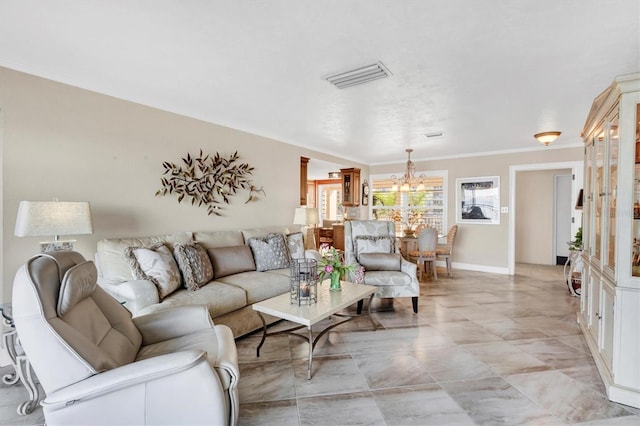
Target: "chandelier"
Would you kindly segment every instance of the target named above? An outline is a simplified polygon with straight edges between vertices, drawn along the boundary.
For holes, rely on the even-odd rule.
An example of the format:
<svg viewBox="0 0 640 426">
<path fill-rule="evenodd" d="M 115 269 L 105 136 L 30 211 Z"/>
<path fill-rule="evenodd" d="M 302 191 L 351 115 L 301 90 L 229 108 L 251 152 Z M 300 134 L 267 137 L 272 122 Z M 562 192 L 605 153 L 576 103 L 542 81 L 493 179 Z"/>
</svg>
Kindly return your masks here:
<svg viewBox="0 0 640 426">
<path fill-rule="evenodd" d="M 406 165 L 406 169 L 403 176 L 400 178 L 394 175 L 390 176 L 393 182 L 392 187 L 392 191 L 398 191 L 398 188 L 401 192 L 420 191 L 424 191 L 424 181 L 427 177 L 423 174 L 416 176 L 415 166 L 410 157 L 413 149 L 405 149 L 408 155 L 408 159 Z"/>
</svg>

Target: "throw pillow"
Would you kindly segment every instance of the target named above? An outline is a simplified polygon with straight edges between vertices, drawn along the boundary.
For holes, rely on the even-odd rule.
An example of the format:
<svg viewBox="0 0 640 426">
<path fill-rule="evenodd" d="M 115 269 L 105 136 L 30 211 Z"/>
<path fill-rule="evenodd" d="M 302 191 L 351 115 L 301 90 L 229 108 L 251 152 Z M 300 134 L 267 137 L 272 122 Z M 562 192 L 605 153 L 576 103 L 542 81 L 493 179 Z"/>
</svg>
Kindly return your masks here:
<svg viewBox="0 0 640 426">
<path fill-rule="evenodd" d="M 252 251 L 256 266 L 256 271 L 265 271 L 285 268 L 289 268 L 289 256 L 285 239 L 283 234 L 271 233 L 266 236 L 261 238 L 249 238 L 248 244 Z"/>
<path fill-rule="evenodd" d="M 365 236 L 361 235 L 356 237 L 356 255 L 359 259 L 359 255 L 365 253 L 395 253 L 395 237 L 389 236 Z"/>
<path fill-rule="evenodd" d="M 286 235 L 287 243 L 290 259 L 304 259 L 305 255 L 303 236 L 302 232 L 297 232 Z"/>
<path fill-rule="evenodd" d="M 136 279 L 141 279 L 150 281 L 157 287 L 160 300 L 161 300 L 179 288 L 181 283 L 179 268 L 170 250 L 163 244 L 161 243 L 148 248 L 136 247 L 130 247 L 125 250 L 125 255 L 132 269 L 132 273 Z"/>
<path fill-rule="evenodd" d="M 244 245 L 235 246 L 211 248 L 207 250 L 214 270 L 214 275 L 216 279 L 226 276 L 249 271 L 255 271 L 256 267 L 254 261 L 251 250 L 248 246 Z"/>
<path fill-rule="evenodd" d="M 368 271 L 401 271 L 401 263 L 400 254 L 392 253 L 362 253 L 359 257 L 359 264 L 363 266 Z"/>
<path fill-rule="evenodd" d="M 184 280 L 185 287 L 191 291 L 195 291 L 206 284 L 213 279 L 213 267 L 208 254 L 203 247 L 196 243 L 190 244 L 174 243 L 174 255 Z"/>
</svg>

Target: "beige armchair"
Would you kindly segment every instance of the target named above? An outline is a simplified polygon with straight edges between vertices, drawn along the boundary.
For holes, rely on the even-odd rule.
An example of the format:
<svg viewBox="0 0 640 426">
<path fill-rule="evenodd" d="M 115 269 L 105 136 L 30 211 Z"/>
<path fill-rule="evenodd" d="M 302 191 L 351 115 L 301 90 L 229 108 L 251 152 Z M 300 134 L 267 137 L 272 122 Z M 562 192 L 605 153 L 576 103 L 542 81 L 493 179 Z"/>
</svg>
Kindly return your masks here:
<svg viewBox="0 0 640 426">
<path fill-rule="evenodd" d="M 46 423 L 50 426 L 104 424 L 114 425 L 179 424 L 235 424 L 238 416 L 238 372 L 236 346 L 229 327 L 213 324 L 205 306 L 192 306 L 167 310 L 132 319 L 130 313 L 96 284 L 97 275 L 95 265 L 76 252 L 61 251 L 36 255 L 17 271 L 13 289 L 13 311 L 17 333 L 24 350 L 47 396 L 42 403 Z"/>
<path fill-rule="evenodd" d="M 418 313 L 418 299 L 420 292 L 419 284 L 416 274 L 416 264 L 406 261 L 399 253 L 396 245 L 395 228 L 395 223 L 391 221 L 363 220 L 346 221 L 344 225 L 345 237 L 345 263 L 359 267 L 364 266 L 364 283 L 379 288 L 373 296 L 383 298 L 411 297 L 414 312 Z M 357 271 L 352 271 L 348 279 L 355 282 Z M 362 309 L 362 302 L 358 303 L 358 314 Z"/>
</svg>

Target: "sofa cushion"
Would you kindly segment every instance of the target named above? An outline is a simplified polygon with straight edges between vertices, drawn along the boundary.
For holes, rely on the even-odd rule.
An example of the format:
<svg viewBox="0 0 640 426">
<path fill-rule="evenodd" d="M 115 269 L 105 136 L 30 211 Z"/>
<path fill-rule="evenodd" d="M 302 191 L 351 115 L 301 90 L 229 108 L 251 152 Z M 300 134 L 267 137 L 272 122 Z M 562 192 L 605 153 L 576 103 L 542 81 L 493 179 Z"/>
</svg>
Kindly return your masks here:
<svg viewBox="0 0 640 426">
<path fill-rule="evenodd" d="M 412 280 L 410 275 L 400 271 L 372 271 L 366 272 L 365 270 L 364 283 L 370 285 L 377 285 L 391 287 L 399 286 L 406 292 L 405 287 L 411 284 Z M 400 293 L 396 293 L 396 295 L 403 295 Z M 394 293 L 389 293 L 388 297 Z"/>
<path fill-rule="evenodd" d="M 301 259 L 305 258 L 305 250 L 303 236 L 302 232 L 298 232 L 294 233 L 288 234 L 286 236 L 288 250 L 290 259 Z"/>
<path fill-rule="evenodd" d="M 193 232 L 194 241 L 198 243 L 206 249 L 221 247 L 226 247 L 244 245 L 244 238 L 241 232 L 237 230 L 230 230 L 226 231 Z"/>
<path fill-rule="evenodd" d="M 210 257 L 216 279 L 230 275 L 248 271 L 255 271 L 256 267 L 251 250 L 247 245 L 240 245 L 238 246 L 222 247 L 212 248 L 207 250 Z"/>
<path fill-rule="evenodd" d="M 258 272 L 285 268 L 289 266 L 289 256 L 286 242 L 283 234 L 275 233 L 271 233 L 264 237 L 258 237 L 250 238 L 247 242 L 252 251 L 256 266 Z"/>
<path fill-rule="evenodd" d="M 247 305 L 247 299 L 246 292 L 242 289 L 236 286 L 226 284 L 219 281 L 212 281 L 195 292 L 183 288 L 176 291 L 160 303 L 147 306 L 141 309 L 135 316 L 143 315 L 170 308 L 193 305 L 207 305 L 210 314 L 212 318 L 218 317 L 242 308 Z"/>
<path fill-rule="evenodd" d="M 247 300 L 247 304 L 251 304 L 276 296 L 280 295 L 289 291 L 290 283 L 289 277 L 273 271 L 267 272 L 259 272 L 256 271 L 239 274 L 231 275 L 218 280 L 227 284 L 235 286 L 242 289 L 246 292 Z"/>
<path fill-rule="evenodd" d="M 244 240 L 245 245 L 250 238 L 260 238 L 264 237 L 269 234 L 273 233 L 277 233 L 285 235 L 289 233 L 288 227 L 283 226 L 279 226 L 266 226 L 241 230 Z"/>
<path fill-rule="evenodd" d="M 359 264 L 365 267 L 365 271 L 401 271 L 401 258 L 400 254 L 394 253 L 362 253 L 359 257 Z"/>
<path fill-rule="evenodd" d="M 136 279 L 142 279 L 150 281 L 156 285 L 160 299 L 161 300 L 177 289 L 181 283 L 179 268 L 169 248 L 161 243 L 148 248 L 134 247 L 127 248 L 125 252 L 130 264 L 133 274 Z"/>
<path fill-rule="evenodd" d="M 368 236 L 360 235 L 356 237 L 356 246 L 355 248 L 356 256 L 359 262 L 359 256 L 364 253 L 395 253 L 395 237 L 391 236 Z"/>
<path fill-rule="evenodd" d="M 168 234 L 148 237 L 103 239 L 97 242 L 97 258 L 99 262 L 98 268 L 100 272 L 99 280 L 106 283 L 117 284 L 135 279 L 125 254 L 125 250 L 129 247 L 149 247 L 159 243 L 165 243 L 173 251 L 173 244 L 177 242 L 188 243 L 193 241 L 191 232 L 181 232 L 183 233 Z"/>
<path fill-rule="evenodd" d="M 176 243 L 174 246 L 174 256 L 181 271 L 185 286 L 188 290 L 195 291 L 212 280 L 214 275 L 211 261 L 207 252 L 203 247 L 196 243 L 190 244 Z"/>
</svg>

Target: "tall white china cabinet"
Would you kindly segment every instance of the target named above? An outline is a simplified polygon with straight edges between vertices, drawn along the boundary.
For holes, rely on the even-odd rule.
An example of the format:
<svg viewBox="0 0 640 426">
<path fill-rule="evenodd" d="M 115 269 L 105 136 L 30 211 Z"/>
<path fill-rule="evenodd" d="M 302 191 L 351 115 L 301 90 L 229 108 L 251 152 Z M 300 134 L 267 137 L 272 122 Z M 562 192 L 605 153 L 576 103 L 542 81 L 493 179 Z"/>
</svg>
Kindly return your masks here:
<svg viewBox="0 0 640 426">
<path fill-rule="evenodd" d="M 595 98 L 582 133 L 585 144 L 584 192 L 586 196 L 583 220 L 583 267 L 581 304 L 579 322 L 610 399 L 623 404 L 640 408 L 640 125 L 640 72 L 615 78 L 611 86 Z"/>
</svg>

